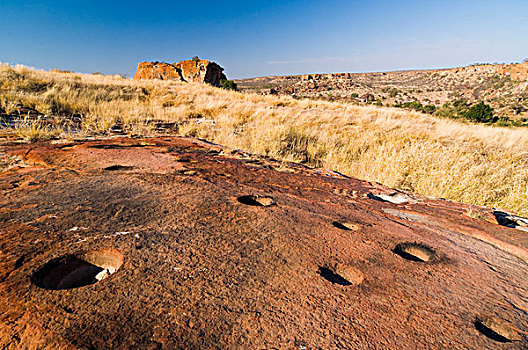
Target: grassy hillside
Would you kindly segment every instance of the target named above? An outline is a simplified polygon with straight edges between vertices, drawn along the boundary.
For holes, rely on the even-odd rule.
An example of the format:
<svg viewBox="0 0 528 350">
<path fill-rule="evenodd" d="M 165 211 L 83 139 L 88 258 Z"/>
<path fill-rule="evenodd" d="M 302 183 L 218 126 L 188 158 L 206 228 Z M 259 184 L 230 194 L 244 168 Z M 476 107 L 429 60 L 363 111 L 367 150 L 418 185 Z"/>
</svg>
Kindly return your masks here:
<svg viewBox="0 0 528 350">
<path fill-rule="evenodd" d="M 290 95 L 295 97 L 339 101 L 365 105 L 390 106 L 453 118 L 465 118 L 464 113 L 468 107 L 484 102 L 493 108 L 493 117 L 487 122 L 502 125 L 528 126 L 528 82 L 526 78 L 528 63 L 504 65 L 477 65 L 459 68 L 436 70 L 395 71 L 391 72 L 362 73 L 310 74 L 299 76 L 278 76 L 236 80 L 240 89 L 245 92 L 254 92 L 264 94 Z M 510 70 L 508 74 L 503 72 Z"/>
<path fill-rule="evenodd" d="M 198 137 L 231 147 L 335 170 L 351 176 L 379 182 L 392 187 L 464 202 L 513 210 L 528 216 L 528 134 L 525 129 L 474 125 L 398 109 L 309 100 L 296 100 L 289 97 L 263 96 L 229 91 L 203 85 L 157 81 L 133 81 L 118 77 L 37 71 L 23 67 L 2 65 L 0 69 L 0 111 L 4 119 L 3 134 L 28 139 L 52 137 L 75 137 L 79 135 L 105 135 L 112 131 L 136 135 L 147 135 L 162 131 Z"/>
</svg>

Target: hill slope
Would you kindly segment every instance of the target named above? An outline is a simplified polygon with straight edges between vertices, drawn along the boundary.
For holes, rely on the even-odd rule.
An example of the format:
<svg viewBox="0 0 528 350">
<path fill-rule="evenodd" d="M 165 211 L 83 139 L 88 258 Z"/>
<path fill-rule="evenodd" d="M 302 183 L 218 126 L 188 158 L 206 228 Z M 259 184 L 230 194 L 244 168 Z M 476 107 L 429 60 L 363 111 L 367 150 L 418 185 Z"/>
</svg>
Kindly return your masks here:
<svg viewBox="0 0 528 350">
<path fill-rule="evenodd" d="M 494 108 L 498 116 L 513 118 L 519 120 L 528 117 L 528 62 L 520 64 L 500 65 L 485 64 L 451 69 L 384 72 L 372 73 L 307 74 L 300 76 L 266 77 L 236 80 L 241 90 L 268 94 L 290 95 L 301 97 L 359 102 L 389 106 L 405 106 L 406 102 L 417 102 L 424 106 L 429 105 L 438 108 L 448 102 L 463 100 L 471 104 L 484 101 Z"/>
<path fill-rule="evenodd" d="M 528 216 L 528 175 L 527 164 L 528 134 L 524 128 L 502 128 L 468 124 L 398 109 L 355 105 L 351 103 L 303 100 L 299 101 L 289 97 L 263 96 L 233 92 L 199 84 L 158 81 L 133 81 L 116 77 L 37 71 L 21 67 L 16 68 L 0 65 L 0 108 L 5 126 L 2 131 L 6 137 L 29 139 L 52 137 L 74 138 L 82 136 L 102 136 L 111 134 L 150 135 L 167 133 L 198 137 L 230 147 L 314 166 L 335 170 L 347 175 L 430 196 L 446 198 L 463 202 L 513 210 Z"/>
</svg>

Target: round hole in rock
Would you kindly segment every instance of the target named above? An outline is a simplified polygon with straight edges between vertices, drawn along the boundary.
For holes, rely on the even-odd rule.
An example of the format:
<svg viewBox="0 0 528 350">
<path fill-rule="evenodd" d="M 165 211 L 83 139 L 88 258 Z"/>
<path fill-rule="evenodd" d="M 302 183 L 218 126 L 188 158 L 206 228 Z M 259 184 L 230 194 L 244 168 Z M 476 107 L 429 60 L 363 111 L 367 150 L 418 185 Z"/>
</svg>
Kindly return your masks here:
<svg viewBox="0 0 528 350">
<path fill-rule="evenodd" d="M 51 260 L 33 274 L 30 281 L 39 287 L 50 290 L 59 290 L 76 288 L 96 283 L 114 273 L 119 269 L 123 262 L 123 256 L 116 249 L 103 249 L 76 255 L 68 255 Z"/>
<path fill-rule="evenodd" d="M 375 195 L 371 193 L 370 192 L 367 196 L 368 198 L 384 202 L 388 202 L 396 204 L 400 204 L 404 203 L 409 202 L 410 198 L 410 197 L 401 193 L 385 194 L 379 194 Z"/>
<path fill-rule="evenodd" d="M 528 218 L 525 218 L 514 215 L 504 212 L 496 210 L 495 209 L 494 214 L 498 224 L 504 226 L 512 228 L 517 228 L 526 229 L 528 226 Z"/>
<path fill-rule="evenodd" d="M 135 168 L 133 166 L 117 165 L 114 165 L 106 167 L 105 166 L 104 170 L 109 171 L 120 171 L 131 170 Z"/>
<path fill-rule="evenodd" d="M 262 206 L 267 207 L 272 205 L 275 203 L 273 199 L 272 198 L 268 196 L 250 195 L 244 195 L 246 196 L 241 196 L 237 198 L 238 201 L 243 204 L 247 205 L 258 206 Z"/>
<path fill-rule="evenodd" d="M 408 260 L 416 261 L 421 262 L 427 262 L 431 260 L 435 255 L 434 250 L 423 244 L 417 243 L 400 243 L 395 248 L 393 252 Z"/>
<path fill-rule="evenodd" d="M 338 264 L 331 268 L 320 266 L 318 272 L 322 277 L 331 282 L 337 284 L 344 286 L 357 285 L 363 282 L 364 278 L 363 273 L 359 270 L 351 266 L 343 264 Z"/>
<path fill-rule="evenodd" d="M 130 148 L 141 147 L 145 147 L 148 145 L 138 144 L 99 144 L 97 145 L 93 145 L 87 146 L 88 148 L 103 149 L 119 149 Z"/>
<path fill-rule="evenodd" d="M 359 229 L 359 226 L 355 224 L 348 222 L 344 222 L 334 221 L 332 224 L 333 226 L 342 230 L 350 230 L 355 231 Z"/>
<path fill-rule="evenodd" d="M 488 316 L 478 315 L 475 320 L 474 324 L 476 329 L 487 337 L 496 341 L 505 343 L 508 342 L 521 340 L 519 334 L 505 321 L 493 316 Z"/>
</svg>

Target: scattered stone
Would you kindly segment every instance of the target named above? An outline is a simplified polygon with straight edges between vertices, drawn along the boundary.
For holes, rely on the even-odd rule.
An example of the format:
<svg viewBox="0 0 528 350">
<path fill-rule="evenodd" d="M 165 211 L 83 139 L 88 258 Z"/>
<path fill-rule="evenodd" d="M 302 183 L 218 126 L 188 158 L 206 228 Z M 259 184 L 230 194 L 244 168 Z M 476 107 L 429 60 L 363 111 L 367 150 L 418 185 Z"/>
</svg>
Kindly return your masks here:
<svg viewBox="0 0 528 350">
<path fill-rule="evenodd" d="M 337 264 L 334 269 L 336 273 L 344 278 L 352 284 L 354 285 L 358 285 L 362 283 L 364 279 L 364 274 L 358 269 L 352 266 L 344 264 Z"/>
</svg>

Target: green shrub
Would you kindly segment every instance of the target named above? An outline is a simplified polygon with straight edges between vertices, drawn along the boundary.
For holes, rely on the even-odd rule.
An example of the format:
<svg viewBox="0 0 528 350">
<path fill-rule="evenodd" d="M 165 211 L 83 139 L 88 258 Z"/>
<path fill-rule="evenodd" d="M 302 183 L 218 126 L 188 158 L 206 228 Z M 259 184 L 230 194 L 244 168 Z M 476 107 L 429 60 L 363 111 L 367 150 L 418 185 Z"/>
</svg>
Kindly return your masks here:
<svg viewBox="0 0 528 350">
<path fill-rule="evenodd" d="M 434 112 L 434 115 L 443 118 L 455 118 L 457 117 L 456 110 L 449 102 L 447 102 L 439 108 Z"/>
<path fill-rule="evenodd" d="M 437 110 L 436 106 L 432 105 L 425 105 L 424 107 L 423 105 L 422 111 L 423 113 L 432 114 Z"/>
<path fill-rule="evenodd" d="M 437 107 L 433 105 L 423 105 L 418 101 L 412 101 L 410 102 L 396 103 L 393 107 L 405 108 L 428 114 L 433 114 L 437 109 Z M 445 107 L 448 108 L 448 106 Z"/>
<path fill-rule="evenodd" d="M 399 90 L 395 88 L 391 88 L 388 92 L 390 97 L 393 98 L 395 97 L 399 94 Z"/>
<path fill-rule="evenodd" d="M 494 111 L 492 107 L 488 105 L 483 102 L 477 104 L 470 107 L 468 111 L 462 114 L 463 117 L 472 121 L 476 122 L 485 123 L 494 121 L 493 115 Z"/>
<path fill-rule="evenodd" d="M 220 79 L 220 84 L 221 88 L 229 90 L 233 90 L 238 91 L 237 84 L 234 82 L 235 81 L 222 79 L 221 81 Z"/>
<path fill-rule="evenodd" d="M 460 99 L 452 103 L 447 102 L 442 107 L 435 110 L 433 115 L 446 118 L 463 118 L 474 122 L 483 123 L 496 123 L 500 121 L 501 126 L 507 124 L 507 121 L 498 118 L 493 116 L 494 112 L 493 108 L 483 102 L 470 106 L 467 101 Z M 429 106 L 425 106 L 424 109 Z"/>
<path fill-rule="evenodd" d="M 413 101 L 409 102 L 405 102 L 400 105 L 401 107 L 417 111 L 422 111 L 422 109 L 423 107 L 421 103 L 417 101 Z"/>
</svg>

